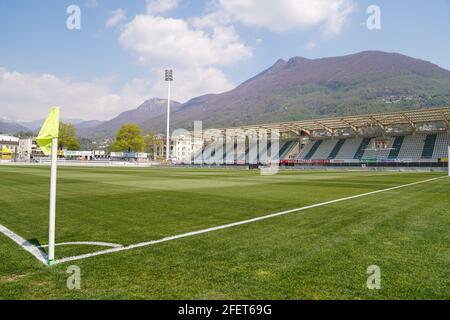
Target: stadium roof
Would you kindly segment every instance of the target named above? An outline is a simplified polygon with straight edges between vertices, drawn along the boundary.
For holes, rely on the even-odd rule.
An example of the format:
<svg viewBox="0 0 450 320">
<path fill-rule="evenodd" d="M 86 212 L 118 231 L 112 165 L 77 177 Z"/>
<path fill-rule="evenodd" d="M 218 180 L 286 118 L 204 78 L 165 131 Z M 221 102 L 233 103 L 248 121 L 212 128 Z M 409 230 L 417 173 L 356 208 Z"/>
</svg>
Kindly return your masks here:
<svg viewBox="0 0 450 320">
<path fill-rule="evenodd" d="M 279 130 L 281 134 L 290 132 L 295 133 L 304 132 L 311 133 L 315 131 L 323 131 L 334 132 L 341 129 L 349 129 L 358 132 L 363 128 L 374 127 L 378 127 L 384 130 L 390 127 L 398 125 L 408 125 L 414 130 L 421 124 L 441 122 L 445 123 L 448 129 L 450 126 L 450 107 L 445 108 L 423 109 L 398 112 L 382 113 L 340 117 L 329 118 L 310 120 L 253 125 L 239 127 L 228 129 L 254 130 L 264 129 Z"/>
</svg>

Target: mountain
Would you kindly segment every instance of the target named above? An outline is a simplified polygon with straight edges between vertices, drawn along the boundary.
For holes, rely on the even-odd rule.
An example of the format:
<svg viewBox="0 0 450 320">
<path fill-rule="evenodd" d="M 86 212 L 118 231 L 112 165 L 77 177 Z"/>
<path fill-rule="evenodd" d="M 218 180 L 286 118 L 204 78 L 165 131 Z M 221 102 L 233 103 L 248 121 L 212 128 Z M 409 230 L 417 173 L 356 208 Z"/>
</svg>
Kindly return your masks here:
<svg viewBox="0 0 450 320">
<path fill-rule="evenodd" d="M 28 129 L 26 130 L 34 132 L 39 130 L 39 129 L 42 125 L 44 121 L 44 119 L 40 119 L 40 120 L 33 121 L 27 122 L 29 121 L 16 121 L 16 123 Z"/>
<path fill-rule="evenodd" d="M 180 106 L 171 116 L 173 128 L 192 129 L 194 120 L 202 120 L 204 128 L 211 127 L 231 127 L 243 125 L 307 119 L 332 116 L 371 113 L 427 107 L 450 105 L 450 71 L 428 62 L 399 54 L 376 51 L 368 51 L 345 56 L 316 59 L 310 59 L 295 57 L 287 61 L 279 59 L 273 66 L 230 91 L 220 94 L 210 94 L 195 98 Z M 165 124 L 163 115 L 145 120 L 141 125 L 147 131 L 163 132 Z"/>
<path fill-rule="evenodd" d="M 201 120 L 204 128 L 231 127 L 253 124 L 300 120 L 334 116 L 395 111 L 421 108 L 450 106 L 450 71 L 426 61 L 395 53 L 376 51 L 366 51 L 345 56 L 314 59 L 296 57 L 286 60 L 280 59 L 274 65 L 230 91 L 219 94 L 210 94 L 194 98 L 183 104 L 173 101 L 171 111 L 171 127 L 192 130 L 194 121 Z M 122 124 L 133 122 L 138 124 L 147 132 L 161 133 L 165 131 L 166 123 L 166 108 L 167 100 L 155 98 L 146 101 L 136 109 L 124 112 L 110 121 L 95 121 L 69 120 L 76 126 L 79 137 L 94 138 L 113 137 Z M 40 127 L 41 120 L 36 128 Z"/>
<path fill-rule="evenodd" d="M 63 118 L 60 120 L 65 123 L 69 123 L 75 125 L 73 126 L 82 128 L 95 126 L 100 124 L 102 122 L 98 121 L 87 121 L 79 119 L 75 119 Z M 26 128 L 26 131 L 36 132 L 37 133 L 43 124 L 45 119 L 39 119 L 41 120 L 29 121 L 15 121 L 17 124 Z"/>
<path fill-rule="evenodd" d="M 154 98 L 144 102 L 143 104 L 136 109 L 124 112 L 115 118 L 111 120 L 99 123 L 99 124 L 86 127 L 81 125 L 76 126 L 78 135 L 84 137 L 96 137 L 113 136 L 120 128 L 123 124 L 130 123 L 135 123 L 142 126 L 145 123 L 155 118 L 160 118 L 166 124 L 167 108 L 167 99 L 162 99 Z M 181 104 L 175 101 L 171 101 L 171 112 L 178 112 Z M 159 126 L 162 127 L 162 122 Z"/>
<path fill-rule="evenodd" d="M 5 120 L 0 119 L 0 133 L 7 134 L 12 134 L 20 132 L 24 132 L 29 131 L 28 128 L 25 127 L 19 124 L 14 122 L 10 122 Z"/>
<path fill-rule="evenodd" d="M 84 121 L 74 124 L 75 128 L 78 130 L 88 129 L 100 126 L 103 122 L 98 120 L 92 120 L 90 121 Z"/>
</svg>

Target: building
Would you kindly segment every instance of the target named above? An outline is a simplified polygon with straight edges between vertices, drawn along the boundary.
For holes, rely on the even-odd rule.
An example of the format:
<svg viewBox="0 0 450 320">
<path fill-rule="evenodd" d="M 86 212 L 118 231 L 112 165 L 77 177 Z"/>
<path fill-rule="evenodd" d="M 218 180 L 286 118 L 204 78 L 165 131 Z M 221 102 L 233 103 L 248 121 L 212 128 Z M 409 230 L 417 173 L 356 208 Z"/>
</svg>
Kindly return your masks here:
<svg viewBox="0 0 450 320">
<path fill-rule="evenodd" d="M 36 154 L 37 147 L 35 141 L 31 138 L 28 138 L 24 139 L 20 139 L 19 141 L 19 145 L 17 155 L 17 161 L 20 162 L 30 162 L 33 154 L 33 150 L 34 150 Z"/>
<path fill-rule="evenodd" d="M 4 135 L 0 135 L 0 160 L 3 161 L 12 161 L 16 158 L 19 147 L 19 141 L 20 139 L 16 137 Z"/>
<path fill-rule="evenodd" d="M 0 151 L 2 151 L 2 155 L 3 160 L 13 161 L 18 162 L 28 162 L 45 156 L 37 145 L 35 138 L 20 138 L 12 136 L 0 135 Z"/>
<path fill-rule="evenodd" d="M 171 156 L 173 160 L 185 163 L 190 163 L 192 160 L 192 155 L 193 151 L 192 146 L 193 145 L 192 140 L 190 136 L 188 137 L 184 135 L 180 135 L 173 138 L 172 139 L 172 152 Z"/>
<path fill-rule="evenodd" d="M 19 143 L 19 138 L 13 136 L 1 135 L 0 136 L 0 149 L 7 148 L 13 152 L 14 153 L 16 153 L 18 151 Z"/>
</svg>

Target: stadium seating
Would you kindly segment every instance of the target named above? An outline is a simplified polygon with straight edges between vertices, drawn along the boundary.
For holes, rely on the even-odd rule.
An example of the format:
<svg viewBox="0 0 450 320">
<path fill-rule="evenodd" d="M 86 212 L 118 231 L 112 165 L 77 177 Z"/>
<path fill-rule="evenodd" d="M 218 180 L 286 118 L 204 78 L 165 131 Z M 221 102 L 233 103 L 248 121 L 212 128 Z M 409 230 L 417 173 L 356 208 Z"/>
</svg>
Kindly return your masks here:
<svg viewBox="0 0 450 320">
<path fill-rule="evenodd" d="M 430 159 L 432 158 L 436 142 L 437 136 L 436 134 L 430 134 L 432 135 L 427 135 L 425 140 L 423 152 L 422 150 L 422 159 Z"/>
<path fill-rule="evenodd" d="M 353 158 L 353 159 L 357 159 L 361 160 L 363 158 L 364 154 L 370 143 L 372 139 L 370 138 L 364 138 L 361 143 L 358 149 Z"/>
<path fill-rule="evenodd" d="M 386 138 L 386 143 L 383 149 L 378 148 L 375 144 L 376 138 L 365 137 L 365 138 L 358 137 L 335 139 L 312 140 L 306 144 L 296 157 L 297 160 L 334 160 L 338 161 L 373 160 L 392 160 L 409 161 L 436 160 L 448 157 L 448 147 L 450 144 L 450 134 L 446 133 L 430 134 L 426 134 L 421 133 L 411 135 Z M 223 159 L 224 163 L 249 163 L 249 149 L 247 145 L 245 149 L 241 146 L 234 145 L 224 148 L 224 153 L 216 156 L 214 150 L 209 154 L 203 153 L 203 159 L 204 163 L 212 163 L 219 162 Z M 289 160 L 288 156 L 292 157 L 292 152 L 298 143 L 297 141 L 290 140 L 288 141 L 281 141 L 279 145 L 279 160 Z M 267 161 L 262 157 L 266 152 L 268 157 L 271 155 L 272 147 L 270 141 L 267 146 L 263 145 L 260 146 L 258 157 L 252 163 L 258 162 L 263 163 Z M 234 154 L 232 161 L 227 159 L 227 154 Z"/>
<path fill-rule="evenodd" d="M 308 155 L 315 144 L 317 142 L 311 141 L 310 142 L 306 144 L 302 150 L 301 150 L 299 155 L 298 158 L 300 160 L 305 160 L 307 155 Z"/>
<path fill-rule="evenodd" d="M 363 160 L 372 159 L 382 160 L 388 158 L 393 147 L 393 140 L 389 141 L 385 148 L 379 149 L 375 148 L 374 144 L 373 144 L 375 139 L 372 139 L 366 149 L 362 157 Z"/>
<path fill-rule="evenodd" d="M 280 148 L 279 155 L 279 159 L 285 159 L 291 151 L 294 146 L 295 146 L 295 142 L 293 141 L 287 141 L 283 143 L 282 143 Z"/>
<path fill-rule="evenodd" d="M 342 160 L 353 159 L 354 156 L 358 149 L 358 148 L 362 141 L 362 138 L 353 138 L 351 139 L 346 139 L 341 149 L 338 153 L 335 158 L 336 159 Z"/>
<path fill-rule="evenodd" d="M 411 135 L 405 136 L 402 147 L 401 148 L 399 154 L 397 158 L 400 160 L 417 160 L 422 159 L 422 155 L 424 148 L 426 137 L 428 135 L 422 134 Z"/>
<path fill-rule="evenodd" d="M 448 158 L 448 146 L 450 146 L 450 134 L 444 134 L 442 133 L 437 135 L 436 142 L 433 154 L 433 159 L 446 158 Z"/>
<path fill-rule="evenodd" d="M 330 159 L 335 159 L 338 153 L 339 153 L 343 146 L 346 140 L 344 139 L 340 139 L 336 144 L 331 152 L 328 157 Z"/>
<path fill-rule="evenodd" d="M 328 139 L 312 141 L 306 144 L 297 158 L 299 160 L 325 160 L 329 159 L 342 160 L 367 160 L 371 159 L 384 160 L 424 160 L 431 159 L 435 160 L 448 157 L 448 147 L 450 144 L 450 134 L 446 133 L 440 133 L 438 134 L 417 134 L 405 136 L 400 136 L 389 138 L 386 147 L 378 150 L 374 144 L 376 138 L 354 138 L 335 140 L 337 139 Z M 283 153 L 281 159 L 285 159 Z"/>
<path fill-rule="evenodd" d="M 338 142 L 340 140 L 332 139 L 326 139 L 328 140 L 323 140 L 323 141 L 318 148 L 315 153 L 314 156 L 315 159 L 328 159 L 334 148 Z"/>
<path fill-rule="evenodd" d="M 399 136 L 397 137 L 396 137 L 393 143 L 392 148 L 389 153 L 388 159 L 397 159 L 401 148 L 403 144 L 405 137 L 403 136 Z"/>
<path fill-rule="evenodd" d="M 305 156 L 305 160 L 309 160 L 315 158 L 314 155 L 319 148 L 321 144 L 322 144 L 324 140 L 317 140 L 319 141 L 315 141 L 308 153 Z"/>
</svg>

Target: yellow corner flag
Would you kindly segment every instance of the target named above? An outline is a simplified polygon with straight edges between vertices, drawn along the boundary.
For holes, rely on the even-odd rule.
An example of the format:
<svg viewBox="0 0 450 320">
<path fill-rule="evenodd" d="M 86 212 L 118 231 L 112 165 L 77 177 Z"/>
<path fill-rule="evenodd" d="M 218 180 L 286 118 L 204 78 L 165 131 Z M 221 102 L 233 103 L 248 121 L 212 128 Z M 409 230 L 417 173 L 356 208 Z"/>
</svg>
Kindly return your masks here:
<svg viewBox="0 0 450 320">
<path fill-rule="evenodd" d="M 47 117 L 42 127 L 36 140 L 37 144 L 45 155 L 50 155 L 51 153 L 52 139 L 58 138 L 59 132 L 59 107 L 53 107 Z"/>
</svg>

